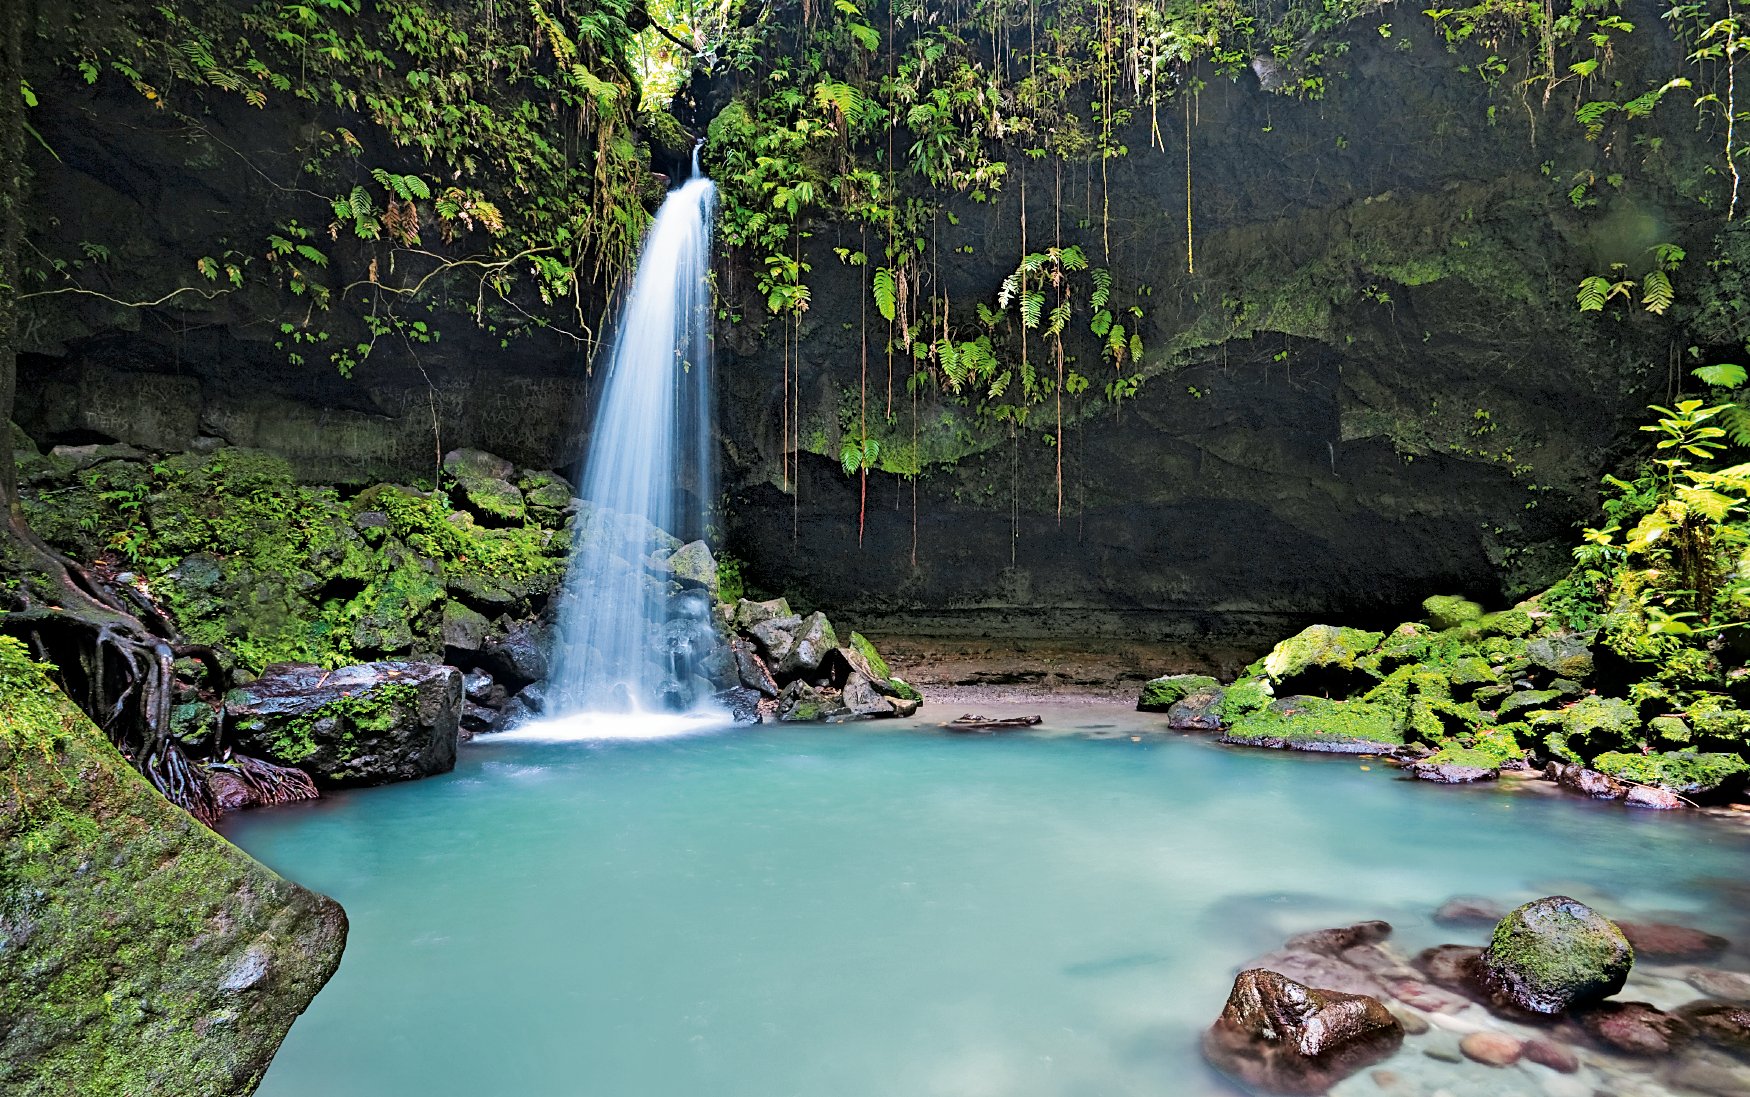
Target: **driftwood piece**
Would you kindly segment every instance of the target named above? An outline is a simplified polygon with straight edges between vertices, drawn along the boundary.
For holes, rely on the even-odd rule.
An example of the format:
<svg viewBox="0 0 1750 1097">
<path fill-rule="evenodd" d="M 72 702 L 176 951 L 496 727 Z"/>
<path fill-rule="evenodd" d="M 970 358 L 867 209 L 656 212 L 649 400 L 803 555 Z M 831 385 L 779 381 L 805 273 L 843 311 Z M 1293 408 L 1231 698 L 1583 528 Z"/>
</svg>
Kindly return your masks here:
<svg viewBox="0 0 1750 1097">
<path fill-rule="evenodd" d="M 993 718 L 980 715 L 966 714 L 943 725 L 948 730 L 966 732 L 983 732 L 1018 729 L 1035 726 L 1042 723 L 1042 717 L 1037 715 L 1016 717 Z"/>
</svg>

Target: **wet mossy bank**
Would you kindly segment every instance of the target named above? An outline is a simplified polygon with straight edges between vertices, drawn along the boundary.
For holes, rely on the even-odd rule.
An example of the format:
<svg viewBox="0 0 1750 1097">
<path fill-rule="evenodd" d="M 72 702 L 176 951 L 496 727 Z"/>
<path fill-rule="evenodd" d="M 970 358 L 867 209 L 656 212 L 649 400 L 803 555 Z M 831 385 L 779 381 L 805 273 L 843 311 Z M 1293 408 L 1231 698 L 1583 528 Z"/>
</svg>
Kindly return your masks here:
<svg viewBox="0 0 1750 1097">
<path fill-rule="evenodd" d="M 0 1090 L 22 1096 L 142 1093 L 204 1097 L 252 1092 L 288 1029 L 339 965 L 348 927 L 341 907 L 276 875 L 163 799 L 10 638 L 0 637 L 0 802 Z"/>
</svg>

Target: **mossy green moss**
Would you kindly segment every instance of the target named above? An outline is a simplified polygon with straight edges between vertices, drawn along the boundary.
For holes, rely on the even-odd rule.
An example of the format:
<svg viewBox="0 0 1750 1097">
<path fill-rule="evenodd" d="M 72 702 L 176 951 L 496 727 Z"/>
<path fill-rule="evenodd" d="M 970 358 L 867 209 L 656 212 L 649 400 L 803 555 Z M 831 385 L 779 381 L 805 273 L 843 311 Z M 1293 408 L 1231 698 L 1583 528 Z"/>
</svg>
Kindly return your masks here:
<svg viewBox="0 0 1750 1097">
<path fill-rule="evenodd" d="M 1424 600 L 1422 606 L 1428 625 L 1438 631 L 1443 631 L 1476 625 L 1483 619 L 1483 606 L 1460 596 L 1448 595 L 1435 595 Z"/>
<path fill-rule="evenodd" d="M 544 584 L 558 582 L 570 544 L 559 530 L 529 521 L 490 529 L 456 519 L 443 495 L 380 484 L 347 501 L 330 489 L 297 484 L 286 461 L 258 451 L 229 448 L 208 455 L 178 454 L 156 462 L 107 461 L 85 471 L 73 486 L 42 491 L 32 504 L 31 516 L 54 544 L 87 559 L 103 550 L 117 552 L 139 573 L 192 641 L 227 647 L 252 671 L 278 662 L 308 662 L 329 668 L 384 654 L 436 655 L 441 652 L 441 609 L 451 586 L 490 588 L 500 604 L 513 605 Z M 554 510 L 541 512 L 555 523 L 561 516 Z"/>
<path fill-rule="evenodd" d="M 12 1097 L 60 1097 L 67 1094 L 151 1094 L 155 1097 L 199 1097 L 252 1091 L 288 1027 L 337 966 L 345 935 L 345 915 L 332 903 L 278 877 L 161 798 L 12 640 L 0 637 L 0 790 L 0 980 L 0 1015 L 6 1018 L 5 1054 L 0 1055 L 0 1091 Z"/>
<path fill-rule="evenodd" d="M 1399 713 L 1388 707 L 1363 701 L 1338 701 L 1315 697 L 1291 697 L 1274 702 L 1265 708 L 1240 716 L 1225 714 L 1230 722 L 1225 738 L 1229 741 L 1262 745 L 1299 747 L 1303 749 L 1335 749 L 1345 747 L 1388 749 L 1403 743 L 1402 719 Z"/>
<path fill-rule="evenodd" d="M 1313 625 L 1277 645 L 1264 660 L 1264 670 L 1274 684 L 1316 672 L 1339 673 L 1357 670 L 1357 661 L 1381 644 L 1383 634 L 1354 628 L 1325 625 Z"/>
<path fill-rule="evenodd" d="M 892 673 L 889 665 L 872 643 L 860 633 L 853 631 L 850 635 L 850 644 L 863 658 L 877 677 L 883 680 L 891 679 Z"/>
<path fill-rule="evenodd" d="M 1592 768 L 1613 777 L 1656 786 L 1685 795 L 1707 794 L 1741 781 L 1750 768 L 1743 758 L 1732 754 L 1679 751 L 1649 754 L 1612 752 L 1600 755 L 1592 760 Z"/>
</svg>

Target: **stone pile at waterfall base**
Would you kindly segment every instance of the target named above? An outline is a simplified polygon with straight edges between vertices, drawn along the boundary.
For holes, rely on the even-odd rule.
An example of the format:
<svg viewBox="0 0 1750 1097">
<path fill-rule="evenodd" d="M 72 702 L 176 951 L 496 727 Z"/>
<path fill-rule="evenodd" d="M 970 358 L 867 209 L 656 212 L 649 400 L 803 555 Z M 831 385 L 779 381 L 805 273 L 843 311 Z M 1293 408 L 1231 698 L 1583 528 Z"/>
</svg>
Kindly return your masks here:
<svg viewBox="0 0 1750 1097">
<path fill-rule="evenodd" d="M 753 706 L 759 717 L 788 722 L 822 721 L 831 723 L 914 714 L 924 700 L 917 690 L 895 675 L 871 642 L 854 631 L 842 645 L 835 628 L 823 613 L 795 614 L 784 598 L 756 602 L 744 598 L 719 607 L 725 627 L 733 633 L 731 644 L 739 690 L 759 697 Z"/>
</svg>

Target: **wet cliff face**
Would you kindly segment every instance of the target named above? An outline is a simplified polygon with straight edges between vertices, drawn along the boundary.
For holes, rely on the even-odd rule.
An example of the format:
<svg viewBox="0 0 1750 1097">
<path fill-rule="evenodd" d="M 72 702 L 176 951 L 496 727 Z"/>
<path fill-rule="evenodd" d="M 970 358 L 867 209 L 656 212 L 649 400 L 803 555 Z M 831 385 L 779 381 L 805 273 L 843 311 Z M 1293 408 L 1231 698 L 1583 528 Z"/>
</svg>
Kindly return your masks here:
<svg viewBox="0 0 1750 1097">
<path fill-rule="evenodd" d="M 1585 276 L 1667 239 L 1703 253 L 1716 224 L 1648 202 L 1658 188 L 1602 184 L 1609 156 L 1573 122 L 1573 96 L 1505 104 L 1429 35 L 1402 23 L 1391 39 L 1365 28 L 1322 102 L 1269 94 L 1252 75 L 1211 82 L 1189 107 L 1163 108 L 1158 137 L 1145 115 L 1125 134 L 1130 154 L 1109 165 L 1109 229 L 1102 241 L 1099 168 L 1021 164 L 990 203 L 957 202 L 934 226 L 925 263 L 934 290 L 962 307 L 991 301 L 1018 254 L 1053 242 L 1076 243 L 1142 292 L 1143 386 L 1116 406 L 1100 390 L 1119 375 L 1084 329 L 1070 345 L 1071 365 L 1092 377 L 1089 392 L 1064 399 L 1060 501 L 1052 399 L 1016 430 L 933 388 L 907 393 L 908 364 L 886 361 L 887 326 L 860 308 L 868 275 L 837 260 L 832 249 L 862 247 L 857 230 L 825 227 L 810 241 L 815 300 L 787 342 L 781 330 L 727 332 L 722 360 L 724 432 L 738 481 L 730 487 L 730 551 L 748 559 L 750 579 L 886 627 L 1263 640 L 1309 618 L 1396 619 L 1430 593 L 1459 590 L 1493 604 L 1522 596 L 1563 574 L 1575 521 L 1592 518 L 1598 476 L 1630 452 L 1648 398 L 1665 393 L 1672 324 L 1660 317 L 1580 314 L 1572 288 Z M 856 434 L 864 407 L 858 367 L 868 341 L 868 415 L 885 449 L 916 444 L 928 471 L 918 482 L 872 473 L 859 544 L 859 481 L 837 467 L 841 437 Z M 782 492 L 783 382 L 794 387 L 790 431 L 802 444 L 799 498 Z M 1597 178 L 1597 196 L 1570 194 L 1577 178 Z M 1651 43 L 1642 65 L 1673 63 Z"/>
<path fill-rule="evenodd" d="M 989 202 L 950 197 L 922 234 L 920 286 L 970 320 L 1026 251 L 1075 242 L 1114 274 L 1146 353 L 1115 369 L 1080 319 L 1067 342 L 1067 366 L 1091 381 L 1081 394 L 1047 398 L 1016 425 L 914 373 L 869 302 L 869 268 L 844 264 L 833 250 L 872 247 L 866 231 L 825 214 L 809 222 L 810 307 L 795 325 L 763 318 L 754 253 L 727 249 L 719 267 L 718 393 L 724 476 L 723 538 L 753 584 L 875 627 L 1262 640 L 1307 617 L 1393 618 L 1431 592 L 1460 591 L 1492 602 L 1516 596 L 1560 574 L 1573 521 L 1591 516 L 1597 477 L 1628 454 L 1643 404 L 1666 389 L 1671 348 L 1689 342 L 1680 320 L 1621 308 L 1582 316 L 1572 303 L 1578 279 L 1672 241 L 1703 260 L 1719 217 L 1674 194 L 1708 149 L 1682 141 L 1680 118 L 1658 157 L 1588 140 L 1572 119 L 1575 94 L 1493 94 L 1428 28 L 1401 20 L 1390 38 L 1365 24 L 1320 101 L 1269 93 L 1250 70 L 1135 115 L 1122 133 L 1129 154 L 1099 164 L 1016 158 Z M 34 438 L 183 448 L 202 435 L 285 454 L 305 479 L 359 483 L 431 476 L 442 450 L 484 448 L 532 467 L 563 467 L 578 455 L 591 392 L 587 352 L 573 339 L 536 328 L 510 340 L 468 324 L 446 324 L 439 343 L 392 340 L 346 378 L 323 361 L 290 362 L 279 326 L 298 303 L 231 296 L 170 309 L 125 309 L 89 298 L 37 300 L 17 414 Z M 94 91 L 39 112 L 38 125 L 61 159 L 37 158 L 38 246 L 62 255 L 97 237 L 130 263 L 177 254 L 194 221 L 233 217 L 246 237 L 276 224 L 274 189 L 219 145 L 250 132 L 262 158 L 308 121 L 296 113 L 222 116 L 181 144 L 109 109 Z M 867 424 L 883 448 L 866 485 L 840 468 L 840 446 Z M 1646 35 L 1621 51 L 1628 83 L 1681 62 Z M 698 86 L 702 126 L 735 90 L 728 83 Z M 1105 386 L 1135 377 L 1135 395 L 1112 403 Z"/>
</svg>

